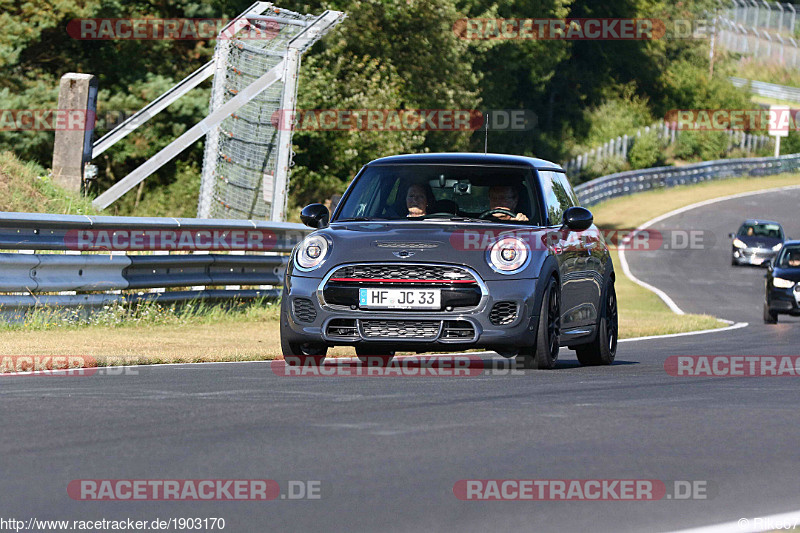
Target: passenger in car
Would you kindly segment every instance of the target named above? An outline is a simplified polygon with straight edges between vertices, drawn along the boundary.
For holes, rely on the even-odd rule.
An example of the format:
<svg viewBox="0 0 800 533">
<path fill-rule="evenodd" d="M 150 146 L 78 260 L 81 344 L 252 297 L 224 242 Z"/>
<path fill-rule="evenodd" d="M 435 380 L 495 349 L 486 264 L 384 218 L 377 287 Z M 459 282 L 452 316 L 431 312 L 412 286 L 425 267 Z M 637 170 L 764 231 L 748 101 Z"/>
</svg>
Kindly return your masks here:
<svg viewBox="0 0 800 533">
<path fill-rule="evenodd" d="M 510 186 L 491 186 L 488 192 L 490 209 L 504 209 L 512 212 L 516 212 L 516 208 L 519 200 L 518 194 L 514 188 Z M 502 213 L 496 213 L 492 215 L 499 220 L 529 221 L 528 216 L 518 211 L 515 217 Z"/>
</svg>

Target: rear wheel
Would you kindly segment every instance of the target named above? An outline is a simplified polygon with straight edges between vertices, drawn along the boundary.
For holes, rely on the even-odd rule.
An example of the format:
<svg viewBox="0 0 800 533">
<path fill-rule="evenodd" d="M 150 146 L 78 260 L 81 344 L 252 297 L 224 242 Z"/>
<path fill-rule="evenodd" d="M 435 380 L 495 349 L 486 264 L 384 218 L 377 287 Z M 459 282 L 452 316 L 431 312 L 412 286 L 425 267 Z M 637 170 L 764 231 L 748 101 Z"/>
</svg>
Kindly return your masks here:
<svg viewBox="0 0 800 533">
<path fill-rule="evenodd" d="M 536 344 L 532 346 L 521 347 L 519 353 L 516 357 L 517 367 L 527 369 L 553 369 L 558 357 L 561 325 L 560 300 L 560 288 L 555 278 L 550 279 L 543 295 L 540 311 Z"/>
<path fill-rule="evenodd" d="M 778 321 L 778 314 L 770 310 L 768 304 L 765 302 L 763 310 L 763 318 L 765 324 L 776 324 Z"/>
<path fill-rule="evenodd" d="M 384 348 L 373 348 L 365 346 L 356 346 L 355 350 L 358 358 L 363 364 L 370 366 L 386 366 L 391 361 L 395 354 L 395 351 Z"/>
<path fill-rule="evenodd" d="M 327 353 L 327 346 L 323 344 L 309 343 L 294 343 L 286 341 L 282 338 L 281 345 L 284 358 L 287 364 L 291 366 L 305 366 L 312 365 L 317 366 L 321 365 L 325 358 Z"/>
<path fill-rule="evenodd" d="M 593 342 L 588 344 L 576 346 L 576 354 L 579 361 L 582 365 L 588 366 L 609 365 L 613 363 L 616 354 L 618 335 L 618 315 L 616 294 L 613 280 L 609 279 L 606 289 L 604 306 L 597 327 L 598 331 Z"/>
</svg>

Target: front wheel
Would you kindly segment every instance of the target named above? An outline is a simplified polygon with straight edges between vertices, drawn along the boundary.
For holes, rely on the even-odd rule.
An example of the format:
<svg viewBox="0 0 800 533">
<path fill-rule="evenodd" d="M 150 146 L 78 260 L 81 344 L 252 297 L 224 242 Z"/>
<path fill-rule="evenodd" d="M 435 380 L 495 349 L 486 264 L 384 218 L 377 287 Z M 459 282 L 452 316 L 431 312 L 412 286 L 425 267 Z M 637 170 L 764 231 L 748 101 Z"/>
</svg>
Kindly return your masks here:
<svg viewBox="0 0 800 533">
<path fill-rule="evenodd" d="M 616 353 L 618 337 L 618 315 L 616 295 L 613 280 L 609 280 L 606 290 L 605 299 L 605 304 L 598 322 L 598 329 L 594 342 L 584 345 L 576 346 L 576 354 L 581 365 L 588 366 L 609 365 L 613 363 Z"/>
<path fill-rule="evenodd" d="M 318 366 L 322 365 L 327 353 L 327 346 L 323 344 L 309 343 L 297 343 L 289 342 L 281 338 L 281 343 L 282 351 L 286 364 L 290 366 L 310 366 L 308 365 Z"/>
<path fill-rule="evenodd" d="M 551 277 L 543 295 L 540 311 L 536 342 L 535 346 L 522 347 L 516 358 L 518 368 L 531 369 L 551 369 L 555 366 L 558 356 L 560 343 L 561 311 L 560 288 L 556 279 Z"/>
</svg>

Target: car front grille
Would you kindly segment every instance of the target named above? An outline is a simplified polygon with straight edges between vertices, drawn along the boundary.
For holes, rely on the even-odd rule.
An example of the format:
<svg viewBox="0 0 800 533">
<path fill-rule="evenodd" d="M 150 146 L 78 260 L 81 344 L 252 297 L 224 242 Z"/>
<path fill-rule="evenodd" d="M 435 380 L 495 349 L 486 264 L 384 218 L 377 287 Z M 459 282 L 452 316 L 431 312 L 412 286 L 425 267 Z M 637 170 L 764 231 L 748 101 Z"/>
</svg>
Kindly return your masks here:
<svg viewBox="0 0 800 533">
<path fill-rule="evenodd" d="M 494 325 L 500 326 L 510 324 L 516 320 L 517 316 L 517 305 L 515 302 L 503 301 L 494 304 L 490 313 L 490 322 Z"/>
<path fill-rule="evenodd" d="M 463 268 L 438 265 L 409 265 L 401 263 L 394 264 L 369 264 L 344 266 L 335 271 L 331 278 L 332 281 L 402 282 L 411 282 L 415 281 L 428 282 L 437 282 L 458 284 L 467 283 L 478 283 L 473 275 Z"/>
<path fill-rule="evenodd" d="M 293 310 L 295 318 L 300 322 L 310 323 L 316 319 L 316 310 L 312 301 L 305 298 L 295 298 L 293 301 Z"/>
<path fill-rule="evenodd" d="M 359 321 L 362 333 L 364 338 L 373 339 L 402 339 L 433 340 L 439 335 L 441 321 L 412 320 L 381 320 L 363 319 Z"/>
</svg>

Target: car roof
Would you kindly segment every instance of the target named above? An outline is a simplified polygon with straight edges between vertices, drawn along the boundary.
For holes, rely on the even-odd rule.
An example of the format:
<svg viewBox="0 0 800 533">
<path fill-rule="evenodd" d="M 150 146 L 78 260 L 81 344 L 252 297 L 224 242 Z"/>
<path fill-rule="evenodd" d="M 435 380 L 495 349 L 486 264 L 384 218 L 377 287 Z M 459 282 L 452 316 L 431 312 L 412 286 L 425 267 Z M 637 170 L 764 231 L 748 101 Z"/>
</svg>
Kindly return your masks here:
<svg viewBox="0 0 800 533">
<path fill-rule="evenodd" d="M 796 245 L 800 245 L 800 240 L 789 240 L 791 241 L 786 241 L 782 244 L 784 248 L 789 246 Z"/>
<path fill-rule="evenodd" d="M 369 162 L 367 166 L 399 164 L 458 164 L 481 165 L 505 165 L 526 166 L 538 169 L 563 170 L 561 166 L 549 161 L 531 157 L 502 154 L 462 153 L 426 153 L 422 154 L 411 154 L 397 155 L 380 158 Z"/>
<path fill-rule="evenodd" d="M 748 219 L 743 222 L 743 224 L 774 224 L 780 226 L 781 226 L 780 222 L 761 219 Z"/>
</svg>

